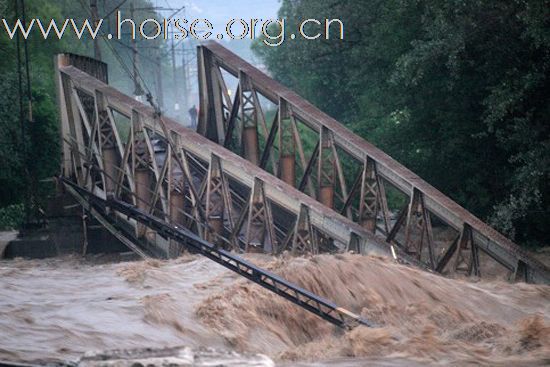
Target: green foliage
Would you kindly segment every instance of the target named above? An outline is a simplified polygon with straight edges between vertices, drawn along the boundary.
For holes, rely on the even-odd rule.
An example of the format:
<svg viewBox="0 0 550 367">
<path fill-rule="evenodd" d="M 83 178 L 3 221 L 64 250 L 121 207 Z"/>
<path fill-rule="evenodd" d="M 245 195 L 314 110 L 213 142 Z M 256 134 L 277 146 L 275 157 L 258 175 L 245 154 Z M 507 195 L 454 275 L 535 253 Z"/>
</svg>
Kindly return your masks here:
<svg viewBox="0 0 550 367">
<path fill-rule="evenodd" d="M 71 32 L 67 32 L 61 40 L 54 36 L 44 40 L 35 27 L 27 42 L 30 63 L 29 67 L 32 91 L 33 120 L 29 121 L 27 111 L 25 69 L 21 67 L 23 75 L 24 103 L 23 107 L 24 123 L 21 127 L 20 116 L 16 39 L 11 40 L 5 31 L 0 32 L 0 109 L 0 160 L 0 207 L 6 207 L 0 210 L 0 229 L 16 227 L 23 219 L 22 201 L 29 200 L 33 209 L 44 208 L 52 186 L 43 181 L 57 174 L 60 166 L 60 144 L 54 74 L 54 54 L 68 52 L 89 56 L 93 54 L 92 40 L 87 36 L 80 40 Z M 87 18 L 91 18 L 88 8 L 83 6 L 81 1 L 30 0 L 25 2 L 27 20 L 38 18 L 47 25 L 51 19 L 55 19 L 60 26 L 66 18 L 74 18 L 77 25 Z M 110 81 L 127 92 L 132 90 L 133 86 L 108 47 L 103 47 L 103 60 L 110 64 Z M 14 1 L 0 0 L 0 14 L 13 26 L 15 19 Z M 157 61 L 152 59 L 152 55 L 157 53 L 154 46 L 161 46 L 161 41 L 147 41 L 147 45 L 153 47 L 142 50 L 142 73 L 146 64 L 151 65 Z M 124 43 L 114 43 L 113 48 L 128 60 L 128 37 L 124 37 Z M 137 21 L 155 16 L 152 11 L 141 11 L 136 16 Z M 150 8 L 151 4 L 148 0 L 137 0 L 133 2 L 137 8 Z M 123 17 L 130 17 L 129 2 L 122 7 Z M 106 9 L 100 8 L 100 13 L 104 14 L 111 10 L 113 5 L 102 2 Z M 152 73 L 144 73 L 149 75 L 148 82 L 151 86 Z M 21 56 L 23 59 L 23 43 L 21 39 Z M 113 25 L 113 17 L 111 17 L 111 29 Z"/>
<path fill-rule="evenodd" d="M 21 204 L 15 204 L 6 207 L 0 208 L 0 230 L 2 231 L 16 229 L 22 224 L 24 216 L 24 206 Z"/>
<path fill-rule="evenodd" d="M 255 50 L 278 80 L 295 89 L 323 110 L 344 122 L 357 133 L 375 144 L 471 211 L 490 222 L 506 234 L 525 244 L 544 244 L 550 241 L 550 0 L 490 1 L 467 2 L 456 0 L 434 1 L 410 0 L 376 0 L 335 2 L 331 0 L 287 0 L 282 3 L 280 16 L 289 18 L 287 25 L 289 34 L 295 32 L 298 20 L 310 18 L 338 18 L 345 22 L 345 41 L 288 39 L 280 47 L 270 48 L 257 41 Z"/>
<path fill-rule="evenodd" d="M 53 77 L 53 55 L 66 47 L 65 41 L 37 39 L 39 37 L 30 37 L 27 45 L 30 62 L 29 66 L 32 89 L 33 121 L 28 120 L 28 103 L 25 96 L 23 103 L 23 126 L 21 125 L 20 116 L 17 57 L 16 52 L 16 39 L 11 40 L 5 32 L 0 32 L 0 48 L 5 54 L 0 60 L 0 124 L 0 159 L 2 166 L 0 173 L 0 206 L 7 206 L 1 219 L 7 226 L 21 223 L 23 218 L 21 202 L 27 199 L 31 200 L 35 209 L 43 205 L 43 200 L 47 197 L 48 191 L 41 182 L 44 178 L 54 176 L 59 166 L 59 138 L 57 124 L 55 85 Z M 27 18 L 34 17 L 61 19 L 59 6 L 44 0 L 27 1 Z M 3 17 L 13 23 L 14 15 L 13 2 L 3 2 L 0 6 Z M 21 68 L 23 81 L 23 92 L 26 92 L 26 79 L 23 67 Z M 21 57 L 23 57 L 23 42 L 21 42 Z M 20 218 L 16 220 L 14 216 L 21 214 Z"/>
</svg>

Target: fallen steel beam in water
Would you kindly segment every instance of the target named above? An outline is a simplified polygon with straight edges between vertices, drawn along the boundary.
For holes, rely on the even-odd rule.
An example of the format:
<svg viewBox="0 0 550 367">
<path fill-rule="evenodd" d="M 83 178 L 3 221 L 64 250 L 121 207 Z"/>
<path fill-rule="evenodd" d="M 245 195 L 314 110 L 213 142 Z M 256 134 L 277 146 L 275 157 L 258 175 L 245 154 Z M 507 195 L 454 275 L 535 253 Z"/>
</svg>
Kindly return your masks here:
<svg viewBox="0 0 550 367">
<path fill-rule="evenodd" d="M 160 235 L 168 239 L 174 240 L 191 251 L 198 253 L 299 306 L 308 311 L 341 328 L 350 329 L 360 325 L 372 327 L 373 323 L 325 299 L 286 281 L 280 277 L 257 266 L 228 251 L 220 248 L 202 239 L 187 229 L 166 223 L 163 219 L 156 217 L 127 203 L 112 198 L 103 199 L 80 187 L 66 178 L 61 178 L 68 191 L 77 198 L 84 198 L 88 204 L 83 208 L 93 214 L 99 212 L 103 216 L 108 216 L 109 211 L 115 211 L 136 221 L 155 231 Z"/>
</svg>

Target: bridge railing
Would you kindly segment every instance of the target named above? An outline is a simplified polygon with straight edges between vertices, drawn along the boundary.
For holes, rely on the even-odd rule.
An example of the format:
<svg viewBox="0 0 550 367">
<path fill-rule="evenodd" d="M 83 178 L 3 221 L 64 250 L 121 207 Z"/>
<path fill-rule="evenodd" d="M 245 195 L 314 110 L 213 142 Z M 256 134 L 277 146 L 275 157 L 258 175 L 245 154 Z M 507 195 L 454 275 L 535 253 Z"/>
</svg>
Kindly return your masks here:
<svg viewBox="0 0 550 367">
<path fill-rule="evenodd" d="M 213 141 L 241 155 L 254 165 L 280 178 L 288 184 L 309 195 L 387 243 L 416 259 L 427 267 L 438 272 L 463 272 L 470 275 L 483 276 L 494 271 L 499 264 L 511 277 L 533 282 L 550 282 L 549 270 L 531 255 L 370 143 L 359 137 L 292 91 L 272 79 L 216 42 L 209 42 L 198 47 L 198 61 L 200 96 L 200 108 L 198 132 Z"/>
</svg>

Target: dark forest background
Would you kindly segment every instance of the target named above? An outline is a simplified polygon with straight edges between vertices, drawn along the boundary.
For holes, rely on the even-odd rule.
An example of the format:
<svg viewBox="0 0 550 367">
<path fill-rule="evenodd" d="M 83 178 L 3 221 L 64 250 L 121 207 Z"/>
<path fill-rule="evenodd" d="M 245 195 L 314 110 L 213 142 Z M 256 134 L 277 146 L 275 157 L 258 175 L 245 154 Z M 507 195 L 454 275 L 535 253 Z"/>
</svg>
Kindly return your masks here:
<svg viewBox="0 0 550 367">
<path fill-rule="evenodd" d="M 440 190 L 511 238 L 526 246 L 543 246 L 550 242 L 550 0 L 479 1 L 447 0 L 371 0 L 349 1 L 321 0 L 283 0 L 279 15 L 287 19 L 288 36 L 281 46 L 271 48 L 256 42 L 255 50 L 265 61 L 268 68 L 279 81 L 295 90 L 364 138 L 375 144 Z M 289 34 L 298 29 L 298 21 L 309 18 L 343 20 L 345 25 L 344 41 L 291 39 Z M 307 33 L 315 36 L 319 28 Z"/>
<path fill-rule="evenodd" d="M 517 242 L 530 247 L 548 245 L 550 237 L 550 0 L 479 1 L 442 0 L 438 1 L 404 0 L 283 0 L 279 15 L 286 18 L 289 33 L 296 29 L 298 20 L 313 18 L 339 18 L 346 24 L 344 41 L 287 39 L 281 46 L 270 48 L 258 42 L 253 47 L 274 77 L 297 92 L 414 171 L 437 188 Z M 22 204 L 29 195 L 29 188 L 40 194 L 43 179 L 55 175 L 59 166 L 59 141 L 53 70 L 53 54 L 68 51 L 89 55 L 93 53 L 90 41 L 30 39 L 28 47 L 31 61 L 32 96 L 34 112 L 33 121 L 26 121 L 25 130 L 21 131 L 18 92 L 18 68 L 15 43 L 2 31 L 0 42 L 0 227 L 13 227 L 21 223 Z M 90 17 L 80 1 L 27 0 L 27 18 L 81 18 Z M 0 0 L 0 16 L 14 19 L 13 1 Z M 123 75 L 112 55 L 105 54 L 113 75 Z M 131 89 L 131 81 L 113 80 L 121 89 Z M 128 46 L 115 44 L 122 54 Z M 137 0 L 141 4 L 148 4 L 147 0 Z"/>
</svg>

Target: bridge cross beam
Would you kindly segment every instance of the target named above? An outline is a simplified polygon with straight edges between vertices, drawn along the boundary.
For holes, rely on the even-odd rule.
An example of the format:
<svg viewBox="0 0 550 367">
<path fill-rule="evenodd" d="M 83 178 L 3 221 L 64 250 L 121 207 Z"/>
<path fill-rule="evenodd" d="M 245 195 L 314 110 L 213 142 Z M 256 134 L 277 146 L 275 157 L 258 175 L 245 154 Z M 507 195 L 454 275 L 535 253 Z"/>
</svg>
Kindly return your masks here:
<svg viewBox="0 0 550 367">
<path fill-rule="evenodd" d="M 225 138 L 225 132 L 222 99 L 219 81 L 213 65 L 214 61 L 210 52 L 203 48 L 198 48 L 197 58 L 198 62 L 198 70 L 200 107 L 198 119 L 197 132 L 211 140 L 223 146 Z"/>
<path fill-rule="evenodd" d="M 131 157 L 131 170 L 133 174 L 135 182 L 135 197 L 137 208 L 145 212 L 149 212 L 152 196 L 151 186 L 152 176 L 150 169 L 151 163 L 151 156 L 146 144 L 145 139 L 146 132 L 144 130 L 141 121 L 141 117 L 138 111 L 132 109 L 131 124 L 133 133 L 131 138 L 133 139 Z M 138 224 L 136 228 L 136 234 L 138 238 L 144 237 L 148 228 L 142 224 Z"/>
<path fill-rule="evenodd" d="M 119 199 L 124 194 L 131 203 L 136 204 L 136 198 L 133 194 L 135 191 L 135 177 L 133 167 L 130 161 L 132 157 L 132 153 L 134 152 L 134 129 L 130 118 L 129 133 L 125 144 L 118 143 L 120 151 L 121 158 L 117 176 L 114 197 Z M 128 187 L 124 187 L 127 183 Z M 122 145 L 125 147 L 122 149 Z M 118 139 L 120 142 L 120 137 Z"/>
<path fill-rule="evenodd" d="M 79 98 L 75 87 L 73 81 L 62 78 L 62 88 L 64 92 L 65 99 L 65 103 L 67 107 L 67 118 L 68 130 L 64 132 L 64 138 L 65 142 L 70 148 L 70 155 L 72 158 L 72 165 L 69 170 L 74 176 L 81 185 L 85 184 L 84 171 L 84 165 L 87 155 L 84 149 L 83 130 L 82 132 L 83 125 L 87 120 L 87 116 Z M 103 180 L 103 176 L 99 177 Z"/>
<path fill-rule="evenodd" d="M 61 140 L 62 163 L 62 173 L 64 177 L 71 177 L 73 174 L 73 162 L 74 162 L 71 144 L 67 137 L 70 132 L 70 126 L 71 114 L 70 101 L 71 89 L 69 89 L 70 78 L 60 72 L 60 69 L 70 65 L 70 58 L 66 55 L 61 54 L 56 56 L 55 61 L 55 78 L 57 93 L 57 98 L 60 122 L 60 126 L 62 141 Z"/>
</svg>

